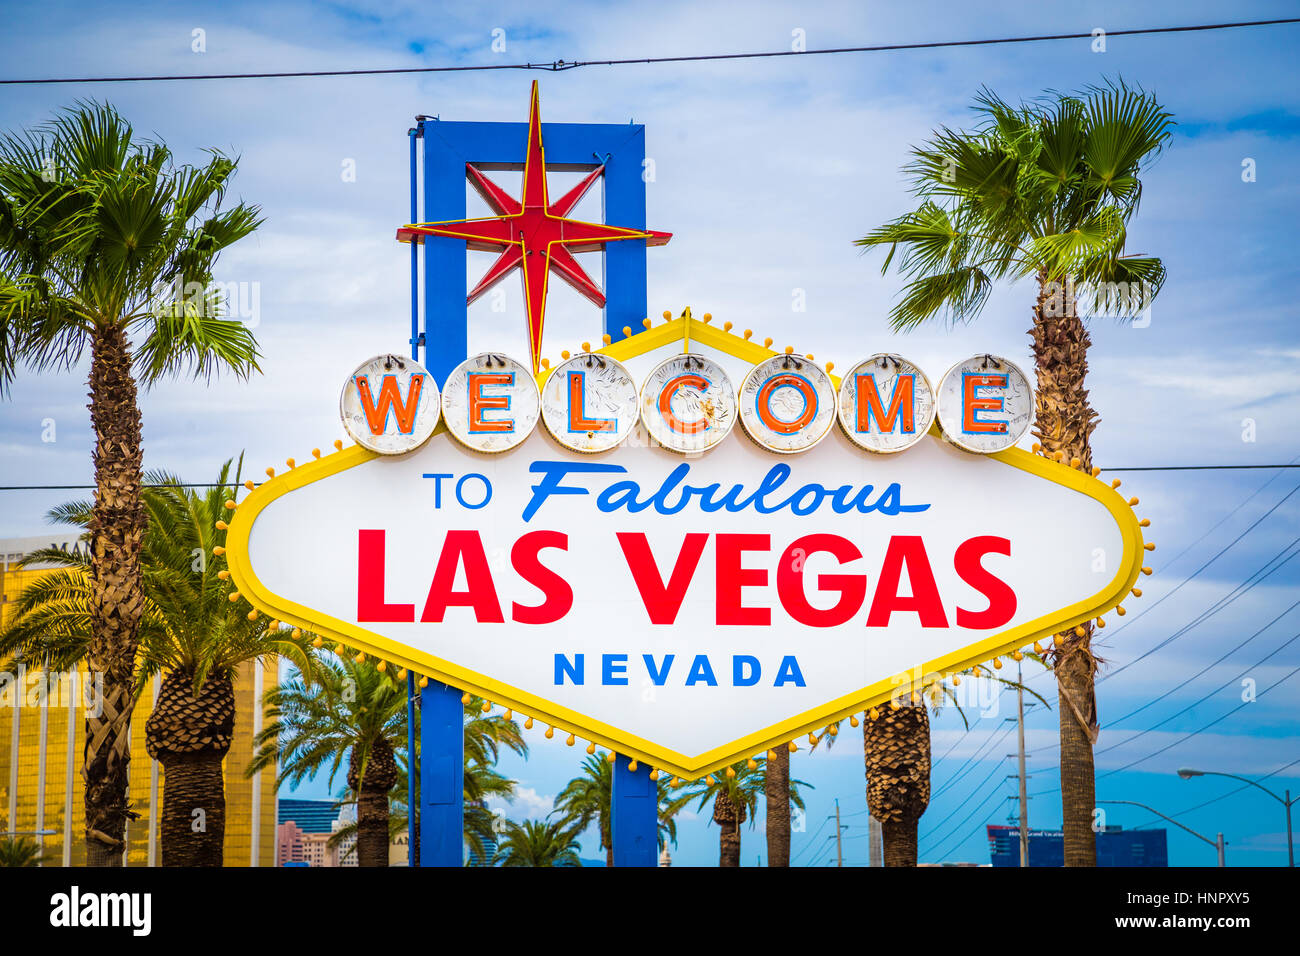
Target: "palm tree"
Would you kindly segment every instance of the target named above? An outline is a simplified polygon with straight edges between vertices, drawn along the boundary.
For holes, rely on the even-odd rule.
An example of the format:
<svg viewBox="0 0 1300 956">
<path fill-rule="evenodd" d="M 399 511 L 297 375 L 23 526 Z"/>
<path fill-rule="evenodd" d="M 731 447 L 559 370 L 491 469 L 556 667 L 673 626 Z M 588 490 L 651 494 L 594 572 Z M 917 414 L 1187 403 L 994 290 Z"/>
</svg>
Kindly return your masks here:
<svg viewBox="0 0 1300 956">
<path fill-rule="evenodd" d="M 985 89 L 976 100 L 979 125 L 970 133 L 943 128 L 914 152 L 906 169 L 921 205 L 867 234 L 858 245 L 890 247 L 883 268 L 887 271 L 900 247 L 899 271 L 909 280 L 889 319 L 894 330 L 907 330 L 939 316 L 951 322 L 977 318 L 996 280 L 1032 278 L 1038 287 L 1030 331 L 1037 374 L 1035 434 L 1045 454 L 1091 471 L 1090 437 L 1097 423 L 1085 385 L 1090 339 L 1077 307 L 1081 299 L 1090 312 L 1131 317 L 1147 309 L 1166 277 L 1159 258 L 1126 253 L 1127 229 L 1143 195 L 1140 174 L 1168 142 L 1174 122 L 1154 96 L 1119 82 L 1013 107 Z M 1098 662 L 1091 649 L 1092 624 L 1059 635 L 1052 654 L 1060 701 L 1061 783 L 1066 865 L 1095 865 L 1093 747 L 1098 731 L 1094 681 Z"/>
<path fill-rule="evenodd" d="M 364 867 L 387 867 L 390 841 L 389 796 L 399 777 L 398 751 L 404 750 L 406 733 L 406 687 L 361 654 L 334 660 L 319 658 L 309 667 L 310 684 L 301 673 L 265 694 L 268 722 L 253 742 L 258 752 L 245 772 L 249 775 L 280 762 L 279 782 L 295 786 L 328 766 L 328 783 L 332 786 L 345 758 L 349 759 L 345 782 L 357 807 L 357 865 Z"/>
<path fill-rule="evenodd" d="M 0 837 L 0 867 L 14 867 L 23 868 L 40 866 L 46 856 L 38 843 L 24 836 L 12 837 Z"/>
<path fill-rule="evenodd" d="M 787 747 L 778 746 L 768 752 L 764 767 L 764 778 L 766 813 L 765 826 L 769 867 L 788 867 L 790 862 L 791 821 L 790 804 L 790 754 Z"/>
<path fill-rule="evenodd" d="M 141 497 L 149 519 L 140 549 L 143 595 L 137 664 L 133 682 L 137 696 L 155 674 L 163 674 L 160 694 L 146 725 L 146 749 L 164 768 L 164 798 L 159 830 L 163 866 L 221 866 L 225 823 L 223 761 L 232 743 L 235 706 L 233 679 L 240 665 L 260 658 L 268 664 L 281 654 L 302 667 L 311 653 L 308 639 L 229 601 L 225 574 L 206 559 L 219 535 L 226 504 L 236 494 L 238 476 L 231 480 L 232 461 L 224 463 L 213 486 L 203 493 L 184 487 L 178 477 L 151 471 Z M 32 552 L 25 560 L 59 568 L 39 577 L 17 597 L 13 621 L 0 636 L 0 653 L 55 670 L 74 669 L 91 654 L 93 626 L 93 569 L 85 552 L 49 548 Z M 50 521 L 88 529 L 94 517 L 90 502 L 72 502 L 52 510 Z M 194 810 L 202 810 L 203 826 L 195 830 Z"/>
<path fill-rule="evenodd" d="M 597 824 L 601 848 L 606 854 L 606 866 L 614 867 L 611 808 L 613 781 L 613 765 L 609 759 L 598 756 L 588 756 L 583 762 L 581 775 L 572 779 L 556 797 L 554 814 L 558 814 L 560 823 L 581 834 L 593 823 Z M 668 811 L 672 799 L 668 776 L 661 774 L 656 778 L 658 805 L 658 844 L 661 849 L 669 842 L 676 846 L 676 821 Z"/>
<path fill-rule="evenodd" d="M 871 709 L 862 723 L 868 809 L 872 817 L 881 824 L 881 838 L 884 866 L 917 866 L 918 823 L 928 806 L 930 798 L 931 741 L 929 717 L 924 699 L 918 694 L 900 696 L 887 707 Z M 841 722 L 834 722 L 813 739 L 812 750 L 824 743 L 829 750 L 837 739 Z M 951 689 L 936 684 L 931 701 L 937 709 L 941 694 Z M 958 712 L 965 722 L 965 715 L 958 706 Z"/>
<path fill-rule="evenodd" d="M 405 682 L 361 655 L 342 654 L 337 663 L 320 659 L 311 671 L 320 688 L 305 687 L 300 675 L 264 695 L 269 715 L 274 717 L 254 741 L 260 751 L 245 772 L 249 775 L 281 759 L 281 781 L 296 785 L 328 766 L 328 782 L 332 786 L 346 751 L 349 755 L 346 800 L 358 803 L 356 825 L 342 830 L 339 837 L 356 834 L 359 866 L 387 866 L 390 839 L 408 825 L 408 787 Z M 503 748 L 526 757 L 529 749 L 514 718 L 484 710 L 485 699 L 469 695 L 464 705 L 464 836 L 471 849 L 483 858 L 497 821 L 485 803 L 490 798 L 513 799 L 515 783 L 494 769 Z"/>
<path fill-rule="evenodd" d="M 223 319 L 207 290 L 219 252 L 258 228 L 259 209 L 242 204 L 221 209 L 237 161 L 212 150 L 206 166 L 177 165 L 166 145 L 135 139 L 130 125 L 110 106 L 85 102 L 33 130 L 0 138 L 0 391 L 7 391 L 19 370 L 71 369 L 90 350 L 90 412 L 96 439 L 94 454 L 96 490 L 91 522 L 92 635 L 88 663 L 92 672 L 103 675 L 104 707 L 86 716 L 84 765 L 87 860 L 91 866 L 120 866 L 128 807 L 127 775 L 137 642 L 145 601 L 139 555 L 147 517 L 141 501 L 141 427 L 136 388 L 182 372 L 206 379 L 223 366 L 243 377 L 258 369 L 256 340 L 240 322 Z M 169 286 L 185 294 L 165 307 L 157 306 Z"/>
<path fill-rule="evenodd" d="M 557 822 L 529 821 L 519 824 L 511 822 L 507 824 L 505 835 L 498 848 L 496 860 L 504 867 L 572 867 L 581 866 L 578 851 L 577 833 Z"/>
<path fill-rule="evenodd" d="M 931 742 L 930 721 L 926 703 L 937 713 L 946 698 L 952 704 L 968 730 L 969 724 L 952 685 L 934 681 L 926 691 L 898 694 L 888 706 L 869 710 L 862 726 L 868 809 L 873 819 L 880 823 L 883 865 L 916 867 L 918 854 L 918 824 L 930 801 Z M 1036 698 L 1050 709 L 1041 695 L 1019 682 L 998 676 L 995 671 L 1002 665 L 995 661 L 993 670 L 972 669 L 972 673 L 1013 689 L 1020 689 Z M 837 740 L 841 722 L 837 721 L 812 738 L 812 750 L 824 743 L 829 751 Z M 1036 654 L 1021 655 L 1017 652 L 1016 661 L 1026 656 L 1041 663 L 1042 659 Z M 855 715 L 850 721 L 855 725 L 859 720 Z"/>
<path fill-rule="evenodd" d="M 765 792 L 764 773 L 765 758 L 738 761 L 716 775 L 711 774 L 686 786 L 682 794 L 670 803 L 668 812 L 671 817 L 694 801 L 698 801 L 698 810 L 713 799 L 712 819 L 719 827 L 719 867 L 739 867 L 741 843 L 740 826 L 748 820 L 752 827 L 760 792 Z M 788 802 L 801 809 L 805 807 L 798 787 L 811 786 L 802 781 L 791 780 L 789 789 Z"/>
<path fill-rule="evenodd" d="M 506 777 L 493 767 L 483 767 L 474 762 L 467 761 L 465 766 L 463 835 L 467 848 L 481 860 L 487 860 L 489 856 L 487 848 L 490 843 L 495 844 L 501 820 L 486 803 L 489 798 L 497 798 L 511 803 L 517 782 Z M 407 830 L 409 821 L 408 796 L 409 770 L 404 749 L 397 752 L 398 770 L 396 783 L 389 793 L 389 821 L 388 826 L 390 843 Z M 336 846 L 357 834 L 357 827 L 355 821 L 342 826 L 330 836 L 329 845 Z M 348 794 L 342 793 L 340 802 L 349 802 Z"/>
</svg>

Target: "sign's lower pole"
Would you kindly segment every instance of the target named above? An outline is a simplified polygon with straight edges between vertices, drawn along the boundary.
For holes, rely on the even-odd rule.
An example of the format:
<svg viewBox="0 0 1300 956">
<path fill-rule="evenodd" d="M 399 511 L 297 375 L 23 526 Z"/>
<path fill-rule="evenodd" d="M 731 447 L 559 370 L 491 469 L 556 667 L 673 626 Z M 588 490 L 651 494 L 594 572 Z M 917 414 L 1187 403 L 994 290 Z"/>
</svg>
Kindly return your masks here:
<svg viewBox="0 0 1300 956">
<path fill-rule="evenodd" d="M 463 865 L 463 808 L 464 738 L 462 692 L 431 679 L 421 693 L 421 759 L 420 866 L 459 867 Z"/>
<path fill-rule="evenodd" d="M 623 755 L 617 755 L 613 770 L 611 809 L 611 823 L 614 865 L 624 867 L 653 867 L 658 864 L 658 787 L 656 781 L 650 779 L 650 769 L 641 763 L 633 772 L 630 759 Z"/>
</svg>

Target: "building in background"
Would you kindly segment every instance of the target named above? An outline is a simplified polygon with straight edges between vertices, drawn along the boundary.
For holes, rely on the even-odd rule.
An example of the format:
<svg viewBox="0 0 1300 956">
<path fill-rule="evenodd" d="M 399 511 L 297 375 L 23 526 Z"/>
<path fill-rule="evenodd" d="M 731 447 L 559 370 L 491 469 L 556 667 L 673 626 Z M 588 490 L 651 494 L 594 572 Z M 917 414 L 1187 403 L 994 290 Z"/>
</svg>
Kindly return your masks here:
<svg viewBox="0 0 1300 956">
<path fill-rule="evenodd" d="M 1168 867 L 1167 836 L 1165 829 L 1123 830 L 1121 826 L 1107 826 L 1096 834 L 1098 867 Z M 1062 831 L 1029 830 L 1029 866 L 1057 867 L 1064 866 L 1064 845 Z M 1019 828 L 1014 826 L 1001 826 L 989 825 L 987 831 L 993 867 L 1019 867 Z"/>
<path fill-rule="evenodd" d="M 279 866 L 299 865 L 314 866 L 356 866 L 356 835 L 349 834 L 329 845 L 338 831 L 356 823 L 356 806 L 352 804 L 339 805 L 332 800 L 301 800 L 286 796 L 279 804 L 278 822 L 276 828 L 276 859 Z M 406 848 L 402 846 L 402 862 L 398 866 L 406 866 Z M 390 853 L 389 865 L 394 865 Z"/>
<path fill-rule="evenodd" d="M 85 673 L 53 675 L 19 668 L 0 659 L 0 833 L 33 835 L 46 851 L 46 865 L 85 865 L 84 784 L 81 774 L 85 734 L 82 691 L 95 692 Z M 224 763 L 226 806 L 224 861 L 227 866 L 273 866 L 276 862 L 276 772 L 267 770 L 250 779 L 243 774 L 253 755 L 252 739 L 261 726 L 262 710 L 255 705 L 267 680 L 276 681 L 274 666 L 265 674 L 261 662 L 241 665 L 234 678 L 236 705 L 234 740 Z M 140 696 L 133 714 L 129 778 L 131 807 L 140 817 L 127 823 L 126 866 L 156 865 L 159 861 L 158 821 L 161 808 L 163 771 L 145 752 L 145 725 L 161 683 L 157 678 Z M 69 551 L 85 547 L 72 533 L 31 538 L 0 539 L 0 625 L 9 621 L 12 603 L 23 588 L 48 571 L 49 567 L 16 567 L 27 553 L 52 545 Z"/>
</svg>

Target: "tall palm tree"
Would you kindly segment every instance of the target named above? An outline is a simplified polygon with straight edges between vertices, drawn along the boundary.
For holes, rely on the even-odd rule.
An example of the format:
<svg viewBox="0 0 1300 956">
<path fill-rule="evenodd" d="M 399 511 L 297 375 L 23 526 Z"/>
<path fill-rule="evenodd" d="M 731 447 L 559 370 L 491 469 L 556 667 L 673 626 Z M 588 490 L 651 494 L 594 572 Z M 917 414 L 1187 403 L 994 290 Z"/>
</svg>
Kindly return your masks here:
<svg viewBox="0 0 1300 956">
<path fill-rule="evenodd" d="M 164 866 L 221 866 L 226 815 L 222 763 L 232 743 L 235 705 L 233 680 L 239 666 L 260 658 L 269 665 L 281 654 L 303 667 L 311 653 L 309 638 L 229 602 L 226 575 L 205 558 L 219 538 L 225 502 L 236 496 L 238 476 L 231 480 L 232 461 L 224 463 L 213 486 L 201 494 L 165 472 L 149 472 L 142 499 L 149 518 L 140 553 L 143 595 L 137 664 L 133 681 L 137 696 L 156 674 L 163 674 L 160 694 L 146 725 L 146 749 L 164 768 L 163 805 L 159 833 Z M 86 552 L 49 548 L 32 552 L 25 561 L 59 568 L 35 579 L 17 598 L 13 620 L 0 636 L 0 656 L 7 655 L 58 671 L 81 666 L 91 653 L 93 629 L 93 570 Z M 88 529 L 93 520 L 93 504 L 73 501 L 50 511 L 49 520 Z M 203 826 L 195 830 L 194 810 L 202 810 Z"/>
<path fill-rule="evenodd" d="M 764 764 L 764 778 L 766 817 L 765 825 L 768 863 L 768 867 L 788 867 L 790 862 L 791 821 L 790 804 L 790 754 L 787 747 L 779 746 L 770 751 Z"/>
<path fill-rule="evenodd" d="M 371 660 L 344 655 L 337 659 L 320 657 L 303 672 L 265 694 L 268 722 L 255 739 L 256 755 L 245 772 L 249 775 L 280 762 L 279 782 L 295 785 L 328 767 L 327 781 L 331 787 L 347 756 L 346 784 L 357 807 L 356 825 L 358 866 L 387 867 L 390 841 L 389 796 L 399 777 L 399 751 L 404 750 L 406 733 L 406 687 Z"/>
<path fill-rule="evenodd" d="M 205 166 L 177 164 L 165 144 L 135 139 L 131 126 L 110 106 L 86 102 L 31 130 L 0 137 L 0 391 L 7 391 L 19 370 L 71 369 L 90 351 L 89 381 L 96 488 L 91 524 L 92 636 L 88 664 L 95 675 L 103 674 L 104 706 L 87 715 L 83 766 L 88 864 L 120 866 L 128 808 L 127 777 L 136 649 L 145 600 L 139 554 L 147 517 L 141 501 L 141 424 L 136 388 L 179 373 L 206 379 L 223 367 L 243 377 L 258 369 L 256 340 L 240 322 L 223 319 L 208 289 L 219 252 L 258 228 L 259 208 L 242 203 L 221 209 L 237 161 L 212 150 Z M 160 307 L 169 287 L 182 294 Z"/>
<path fill-rule="evenodd" d="M 504 838 L 498 846 L 496 861 L 503 867 L 574 867 L 581 866 L 578 850 L 577 831 L 565 828 L 560 822 L 528 821 L 521 823 L 508 822 Z"/>
<path fill-rule="evenodd" d="M 918 823 L 928 806 L 931 790 L 931 744 L 930 721 L 927 705 L 937 714 L 945 700 L 950 702 L 968 729 L 970 725 L 953 686 L 943 682 L 934 682 L 923 692 L 901 693 L 887 706 L 871 709 L 862 723 L 868 809 L 873 819 L 880 823 L 883 865 L 916 867 L 918 856 Z M 971 669 L 977 675 L 1009 688 L 1023 690 L 1051 709 L 1040 695 L 1018 681 L 998 676 L 996 662 L 992 670 Z M 841 722 L 837 721 L 828 726 L 822 734 L 813 736 L 812 750 L 824 743 L 829 750 L 838 738 Z M 1040 656 L 1033 653 L 1025 655 L 1042 663 Z"/>
<path fill-rule="evenodd" d="M 1080 299 L 1089 312 L 1131 317 L 1147 309 L 1165 280 L 1165 268 L 1158 258 L 1126 253 L 1127 229 L 1143 195 L 1140 174 L 1168 143 L 1174 122 L 1153 95 L 1117 82 L 1014 107 L 985 89 L 976 99 L 977 126 L 973 131 L 938 130 L 905 167 L 921 205 L 870 232 L 858 244 L 890 247 L 883 268 L 887 271 L 901 247 L 898 269 L 909 280 L 889 319 L 894 330 L 907 330 L 935 318 L 965 322 L 978 316 L 996 280 L 1033 279 L 1037 288 L 1030 332 L 1037 376 L 1035 434 L 1045 454 L 1092 470 L 1090 438 L 1099 418 L 1089 404 L 1085 381 L 1090 337 L 1078 310 Z M 1095 865 L 1093 748 L 1099 728 L 1094 689 L 1097 660 L 1092 649 L 1092 624 L 1059 635 L 1052 655 L 1060 701 L 1061 783 L 1066 865 Z"/>
<path fill-rule="evenodd" d="M 753 825 L 759 794 L 765 792 L 764 771 L 765 757 L 755 760 L 743 760 L 733 764 L 721 771 L 686 785 L 682 793 L 669 804 L 668 813 L 674 815 L 696 800 L 700 810 L 712 799 L 712 819 L 719 827 L 719 867 L 740 867 L 741 827 L 747 820 Z M 810 785 L 798 780 L 791 780 L 789 789 L 788 802 L 803 810 L 804 804 L 798 787 Z"/>
<path fill-rule="evenodd" d="M 613 765 L 608 759 L 600 756 L 589 756 L 583 761 L 581 774 L 571 780 L 556 797 L 554 815 L 558 815 L 560 823 L 581 833 L 595 822 L 600 838 L 600 848 L 606 853 L 606 867 L 614 866 L 611 807 L 613 783 Z M 657 779 L 658 821 L 658 844 L 661 849 L 670 841 L 676 847 L 676 822 L 668 809 L 673 800 L 667 776 L 662 774 Z"/>
</svg>

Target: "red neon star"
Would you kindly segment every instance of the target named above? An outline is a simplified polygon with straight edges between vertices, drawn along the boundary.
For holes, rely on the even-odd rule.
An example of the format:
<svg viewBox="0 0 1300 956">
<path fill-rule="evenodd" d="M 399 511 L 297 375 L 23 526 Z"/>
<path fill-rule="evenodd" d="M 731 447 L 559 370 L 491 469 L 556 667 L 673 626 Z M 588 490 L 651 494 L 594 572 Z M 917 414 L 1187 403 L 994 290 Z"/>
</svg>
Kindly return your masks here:
<svg viewBox="0 0 1300 956">
<path fill-rule="evenodd" d="M 534 373 L 538 371 L 549 273 L 554 272 L 596 305 L 604 307 L 605 295 L 576 260 L 573 253 L 602 250 L 604 242 L 643 238 L 650 247 L 667 244 L 672 233 L 620 227 L 568 218 L 569 214 L 605 169 L 600 165 L 555 203 L 549 201 L 540 123 L 538 83 L 532 82 L 528 140 L 523 176 L 522 200 L 516 200 L 467 162 L 466 177 L 495 213 L 495 217 L 410 225 L 397 229 L 397 240 L 422 242 L 425 235 L 465 238 L 469 249 L 484 251 L 500 250 L 500 255 L 467 297 L 467 306 L 516 269 L 521 267 Z"/>
</svg>

